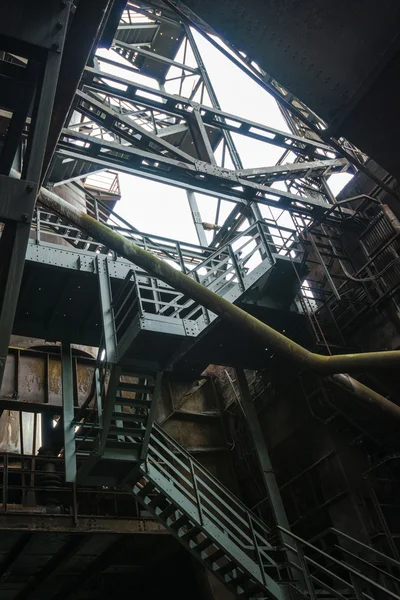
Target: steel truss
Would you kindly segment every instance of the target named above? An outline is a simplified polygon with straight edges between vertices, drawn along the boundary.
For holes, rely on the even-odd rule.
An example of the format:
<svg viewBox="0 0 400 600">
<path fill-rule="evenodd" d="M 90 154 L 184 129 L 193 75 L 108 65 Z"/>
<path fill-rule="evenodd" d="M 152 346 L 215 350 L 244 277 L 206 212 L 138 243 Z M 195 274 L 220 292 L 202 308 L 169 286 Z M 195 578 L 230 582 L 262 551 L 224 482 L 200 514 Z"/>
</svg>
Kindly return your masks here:
<svg viewBox="0 0 400 600">
<path fill-rule="evenodd" d="M 83 178 L 95 171 L 110 168 L 186 189 L 200 245 L 208 245 L 204 227 L 214 230 L 212 245 L 217 246 L 227 241 L 247 219 L 250 224 L 262 219 L 260 204 L 281 211 L 273 217 L 278 221 L 282 215 L 292 213 L 309 219 L 320 216 L 331 206 L 332 198 L 326 185 L 326 178 L 334 173 L 352 171 L 350 164 L 338 152 L 317 137 L 281 131 L 226 112 L 221 109 L 210 79 L 190 28 L 173 11 L 149 9 L 148 3 L 128 3 L 114 38 L 113 48 L 126 62 L 98 56 L 93 67 L 86 67 L 71 113 L 72 119 L 62 133 L 48 181 L 53 186 Z M 283 149 L 278 163 L 255 169 L 245 169 L 231 135 L 237 134 Z M 214 223 L 205 224 L 198 207 L 196 192 L 218 198 Z M 220 221 L 221 202 L 226 200 L 236 204 L 225 222 Z M 159 89 L 138 83 L 134 77 L 136 73 L 154 78 Z M 171 81 L 176 86 L 178 94 L 168 91 Z M 111 65 L 113 73 L 108 72 Z"/>
</svg>

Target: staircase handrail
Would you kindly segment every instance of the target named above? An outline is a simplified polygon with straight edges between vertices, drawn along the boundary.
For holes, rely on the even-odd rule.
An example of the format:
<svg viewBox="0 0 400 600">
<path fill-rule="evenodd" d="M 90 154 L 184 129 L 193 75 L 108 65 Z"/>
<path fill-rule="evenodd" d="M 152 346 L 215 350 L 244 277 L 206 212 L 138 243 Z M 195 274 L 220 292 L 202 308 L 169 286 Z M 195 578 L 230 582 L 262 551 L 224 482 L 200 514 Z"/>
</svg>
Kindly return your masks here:
<svg viewBox="0 0 400 600">
<path fill-rule="evenodd" d="M 356 597 L 360 599 L 373 600 L 377 596 L 371 596 L 360 588 L 358 582 L 362 581 L 365 584 L 374 588 L 375 592 L 383 593 L 388 597 L 398 600 L 399 595 L 376 582 L 348 563 L 338 559 L 325 552 L 314 545 L 281 526 L 276 528 L 284 534 L 285 538 L 283 543 L 284 547 L 299 558 L 299 562 L 289 561 L 293 569 L 300 569 L 302 564 L 302 570 L 307 572 L 308 578 L 308 582 L 312 587 L 309 591 L 312 598 L 316 598 L 314 582 L 318 585 L 319 589 L 323 588 L 335 594 L 337 598 L 343 598 L 343 596 L 322 580 L 317 577 L 315 573 L 309 571 L 310 566 L 320 573 L 323 577 L 327 577 L 336 583 L 353 589 Z M 314 557 L 316 555 L 334 564 L 346 573 L 348 577 L 347 580 L 333 572 L 331 568 L 326 567 L 315 559 L 305 554 L 303 547 L 311 551 Z M 288 537 L 294 542 L 294 546 L 287 542 Z"/>
</svg>

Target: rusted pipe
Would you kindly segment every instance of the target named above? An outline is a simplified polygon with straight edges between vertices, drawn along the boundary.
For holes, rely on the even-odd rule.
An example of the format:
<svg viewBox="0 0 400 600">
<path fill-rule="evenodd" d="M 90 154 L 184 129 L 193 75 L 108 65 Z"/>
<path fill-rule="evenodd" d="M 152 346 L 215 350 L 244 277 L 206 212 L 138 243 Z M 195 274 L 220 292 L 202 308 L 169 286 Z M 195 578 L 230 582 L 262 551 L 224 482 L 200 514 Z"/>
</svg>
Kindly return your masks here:
<svg viewBox="0 0 400 600">
<path fill-rule="evenodd" d="M 139 266 L 151 275 L 163 281 L 179 292 L 187 295 L 209 310 L 230 321 L 254 337 L 258 338 L 262 343 L 294 361 L 303 367 L 325 375 L 340 373 L 355 372 L 384 368 L 400 368 L 400 351 L 388 351 L 324 356 L 311 352 L 274 329 L 171 266 L 111 229 L 68 203 L 43 187 L 39 193 L 38 199 L 41 204 L 73 223 L 92 237 L 121 256 Z"/>
<path fill-rule="evenodd" d="M 365 405 L 369 406 L 373 410 L 379 409 L 380 413 L 389 418 L 394 422 L 400 419 L 400 407 L 383 396 L 346 374 L 336 374 L 328 378 L 328 379 L 334 383 L 352 394 Z"/>
</svg>

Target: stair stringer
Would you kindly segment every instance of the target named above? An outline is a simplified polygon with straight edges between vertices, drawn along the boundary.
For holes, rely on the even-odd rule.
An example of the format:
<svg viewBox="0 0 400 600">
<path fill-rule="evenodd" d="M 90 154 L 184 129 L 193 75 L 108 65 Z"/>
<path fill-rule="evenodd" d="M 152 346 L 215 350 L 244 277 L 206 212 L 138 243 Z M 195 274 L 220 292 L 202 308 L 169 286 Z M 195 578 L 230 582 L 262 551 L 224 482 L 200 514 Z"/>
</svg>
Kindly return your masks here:
<svg viewBox="0 0 400 600">
<path fill-rule="evenodd" d="M 141 478 L 132 486 L 126 486 L 132 493 L 137 501 L 141 503 L 157 520 L 163 524 L 178 541 L 225 585 L 237 595 L 248 598 L 259 592 L 263 593 L 268 598 L 276 600 L 287 600 L 290 596 L 287 586 L 282 587 L 267 574 L 262 574 L 259 566 L 237 545 L 232 542 L 224 532 L 205 516 L 200 517 L 197 507 L 187 498 L 165 477 L 153 466 L 148 462 L 140 467 Z M 247 589 L 250 585 L 251 592 L 246 593 L 246 589 L 235 585 L 232 581 L 238 577 L 237 573 L 229 574 L 218 573 L 220 565 L 207 560 L 213 557 L 204 551 L 196 551 L 197 544 L 188 536 L 189 532 L 185 531 L 180 535 L 182 528 L 174 529 L 173 524 L 181 517 L 180 513 L 186 516 L 185 526 L 197 530 L 212 541 L 208 549 L 214 547 L 215 551 L 222 550 L 227 559 L 236 565 L 235 571 L 248 576 Z M 169 503 L 175 506 L 175 511 L 170 515 L 163 518 L 162 513 L 166 510 L 157 506 L 165 497 Z M 143 496 L 142 491 L 149 484 L 153 485 L 153 489 L 158 495 L 159 501 L 154 503 L 147 495 Z"/>
</svg>

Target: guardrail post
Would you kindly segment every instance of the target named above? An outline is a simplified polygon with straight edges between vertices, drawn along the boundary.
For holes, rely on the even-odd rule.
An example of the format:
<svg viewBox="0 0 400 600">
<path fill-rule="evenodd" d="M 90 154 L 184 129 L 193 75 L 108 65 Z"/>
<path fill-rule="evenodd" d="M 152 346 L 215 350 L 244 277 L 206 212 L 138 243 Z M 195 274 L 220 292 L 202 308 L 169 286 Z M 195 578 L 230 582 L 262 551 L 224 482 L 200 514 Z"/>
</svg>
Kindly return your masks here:
<svg viewBox="0 0 400 600">
<path fill-rule="evenodd" d="M 117 362 L 117 348 L 115 330 L 114 315 L 112 305 L 112 297 L 110 279 L 108 271 L 108 261 L 107 256 L 96 255 L 96 260 L 97 272 L 99 285 L 100 301 L 102 317 L 102 324 L 107 362 L 112 364 Z"/>
<path fill-rule="evenodd" d="M 234 251 L 231 245 L 228 246 L 228 251 L 234 267 L 238 280 L 239 286 L 242 292 L 246 291 L 245 290 L 245 286 L 243 277 L 240 269 L 240 265 L 239 264 Z"/>
<path fill-rule="evenodd" d="M 248 522 L 252 540 L 253 541 L 254 549 L 256 555 L 260 570 L 262 578 L 264 585 L 266 585 L 266 580 L 264 567 L 259 549 L 257 542 L 255 533 L 251 517 L 251 514 L 248 510 L 246 513 L 246 517 Z"/>
<path fill-rule="evenodd" d="M 203 517 L 201 505 L 201 501 L 198 489 L 197 482 L 193 463 L 189 458 L 189 466 L 192 479 L 196 502 L 198 510 L 199 516 L 199 521 L 201 526 L 203 526 Z"/>
<path fill-rule="evenodd" d="M 311 600 L 318 600 L 317 598 L 309 571 L 307 562 L 302 548 L 300 543 L 296 541 L 295 544 L 297 552 L 298 562 L 301 567 L 305 583 L 309 596 Z"/>
</svg>

